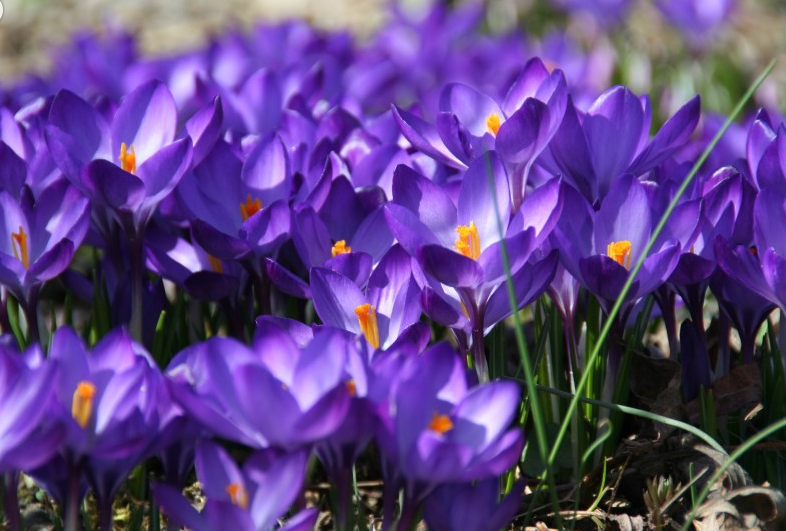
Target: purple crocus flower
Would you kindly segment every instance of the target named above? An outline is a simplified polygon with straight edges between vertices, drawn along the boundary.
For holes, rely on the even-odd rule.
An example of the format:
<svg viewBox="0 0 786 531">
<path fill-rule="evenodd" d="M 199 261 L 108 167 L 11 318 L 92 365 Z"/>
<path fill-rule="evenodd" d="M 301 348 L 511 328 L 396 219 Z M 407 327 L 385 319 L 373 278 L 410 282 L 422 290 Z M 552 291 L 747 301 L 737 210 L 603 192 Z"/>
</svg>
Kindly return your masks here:
<svg viewBox="0 0 786 531">
<path fill-rule="evenodd" d="M 728 22 L 737 0 L 656 0 L 655 5 L 668 21 L 680 31 L 686 42 L 694 48 L 700 49 L 706 47 L 711 38 Z"/>
<path fill-rule="evenodd" d="M 373 349 L 388 348 L 418 322 L 421 314 L 420 289 L 413 275 L 411 257 L 400 246 L 395 245 L 382 259 L 372 274 L 364 292 L 348 277 L 324 268 L 315 267 L 311 271 L 311 290 L 317 315 L 326 324 L 364 336 Z"/>
<path fill-rule="evenodd" d="M 319 331 L 308 345 L 302 349 L 282 328 L 268 327 L 268 333 L 256 336 L 252 349 L 230 338 L 213 338 L 185 349 L 173 359 L 167 371 L 172 395 L 191 416 L 215 434 L 257 448 L 275 447 L 294 449 L 309 445 L 329 435 L 343 422 L 351 398 L 344 369 L 347 337 L 345 333 L 327 329 Z"/>
<path fill-rule="evenodd" d="M 431 280 L 429 286 L 424 289 L 424 310 L 442 324 L 471 335 L 474 359 L 479 378 L 488 380 L 487 364 L 483 350 L 483 337 L 496 323 L 513 313 L 504 284 L 506 276 L 501 253 L 502 244 L 496 222 L 498 209 L 506 246 L 510 259 L 510 268 L 519 308 L 529 304 L 546 289 L 554 273 L 557 257 L 555 253 L 538 262 L 528 263 L 531 254 L 555 226 L 561 207 L 561 194 L 556 180 L 533 196 L 530 208 L 523 208 L 511 219 L 511 205 L 507 175 L 496 152 L 488 152 L 470 165 L 461 183 L 456 206 L 442 188 L 405 167 L 400 167 L 394 180 L 394 199 L 385 208 L 391 230 L 405 250 L 416 256 L 421 267 Z"/>
<path fill-rule="evenodd" d="M 86 233 L 89 219 L 89 202 L 73 187 L 63 180 L 43 191 L 37 200 L 33 199 L 29 190 L 25 188 L 19 201 L 6 191 L 0 190 L 0 273 L 0 282 L 20 301 L 27 317 L 30 337 L 33 341 L 38 339 L 37 294 L 43 284 L 61 274 L 67 267 Z"/>
<path fill-rule="evenodd" d="M 57 367 L 57 376 L 54 387 L 60 410 L 58 417 L 65 427 L 65 440 L 57 458 L 65 470 L 65 477 L 58 477 L 57 466 L 43 466 L 34 473 L 46 486 L 49 482 L 62 483 L 52 489 L 64 496 L 66 519 L 76 518 L 80 498 L 79 477 L 83 474 L 88 479 L 98 500 L 101 530 L 110 529 L 112 500 L 118 488 L 133 468 L 152 451 L 154 438 L 166 416 L 171 413 L 166 398 L 163 378 L 150 356 L 121 329 L 110 333 L 95 346 L 90 354 L 81 339 L 69 328 L 60 328 L 53 335 L 49 358 Z"/>
<path fill-rule="evenodd" d="M 32 470 L 45 462 L 58 452 L 64 436 L 64 431 L 59 423 L 52 421 L 55 412 L 54 401 L 54 386 L 56 375 L 55 364 L 45 360 L 40 345 L 36 344 L 20 354 L 11 335 L 5 334 L 0 339 L 0 474 L 11 471 Z"/>
<path fill-rule="evenodd" d="M 592 203 L 603 199 L 608 192 L 613 181 L 625 172 L 641 177 L 673 154 L 686 143 L 698 122 L 700 109 L 698 96 L 689 101 L 668 120 L 654 137 L 650 140 L 651 107 L 647 96 L 638 97 L 625 87 L 619 86 L 608 90 L 598 97 L 585 114 L 580 113 L 570 99 L 561 125 L 550 144 L 550 156 L 540 160 L 548 170 L 555 174 L 561 174 Z"/>
<path fill-rule="evenodd" d="M 175 141 L 178 115 L 174 99 L 166 86 L 155 80 L 140 86 L 126 96 L 114 115 L 108 138 L 109 158 L 99 158 L 87 164 L 81 174 L 81 181 L 89 196 L 98 203 L 107 206 L 130 238 L 138 238 L 144 233 L 144 228 L 162 200 L 172 192 L 191 165 L 192 143 L 190 136 Z M 97 140 L 102 146 L 106 141 L 102 138 Z M 100 136 L 102 131 L 98 130 L 92 133 Z"/>
<path fill-rule="evenodd" d="M 562 252 L 561 256 L 564 267 L 597 297 L 604 311 L 610 311 L 628 277 L 630 268 L 638 261 L 651 235 L 654 223 L 649 194 L 645 185 L 628 173 L 615 180 L 597 212 L 593 210 L 584 198 L 572 187 L 565 185 L 565 205 L 562 216 L 554 233 Z M 680 245 L 678 239 L 666 229 L 645 261 L 626 298 L 626 302 L 620 313 L 621 322 L 625 322 L 627 314 L 637 300 L 648 294 L 665 281 L 676 266 L 679 257 Z M 698 220 L 697 211 L 690 209 L 683 214 L 694 219 L 694 226 Z M 682 225 L 679 213 L 675 212 L 674 222 L 678 227 Z"/>
<path fill-rule="evenodd" d="M 468 389 L 464 363 L 459 355 L 447 343 L 439 343 L 405 365 L 392 391 L 393 406 L 382 414 L 378 444 L 404 480 L 405 503 L 399 523 L 399 529 L 406 529 L 417 508 L 428 494 L 441 484 L 467 482 L 492 478 L 502 473 L 519 458 L 523 440 L 520 430 L 509 427 L 518 409 L 520 395 L 518 387 L 512 382 L 492 382 Z"/>
<path fill-rule="evenodd" d="M 179 489 L 161 483 L 154 486 L 154 495 L 169 519 L 196 531 L 218 531 L 228 528 L 246 531 L 306 531 L 314 528 L 318 514 L 317 508 L 305 510 L 293 516 L 283 527 L 278 527 L 278 519 L 285 514 L 301 490 L 309 454 L 304 450 L 288 453 L 273 449 L 259 450 L 246 459 L 242 467 L 238 467 L 226 451 L 214 442 L 204 441 L 198 446 L 195 461 L 198 479 L 208 500 L 200 513 L 181 494 Z"/>
<path fill-rule="evenodd" d="M 439 487 L 427 497 L 424 506 L 424 519 L 431 531 L 451 531 L 457 529 L 468 531 L 494 531 L 505 528 L 515 515 L 521 504 L 520 488 L 515 488 L 499 503 L 499 480 L 495 478 L 470 483 L 446 484 Z"/>
</svg>

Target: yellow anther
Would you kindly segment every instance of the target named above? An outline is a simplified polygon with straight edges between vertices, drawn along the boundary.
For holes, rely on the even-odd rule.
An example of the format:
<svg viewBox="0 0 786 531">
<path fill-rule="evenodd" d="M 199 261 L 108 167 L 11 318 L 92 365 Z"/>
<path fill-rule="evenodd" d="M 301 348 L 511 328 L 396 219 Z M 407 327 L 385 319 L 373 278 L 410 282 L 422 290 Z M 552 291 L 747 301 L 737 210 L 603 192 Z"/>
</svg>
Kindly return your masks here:
<svg viewBox="0 0 786 531">
<path fill-rule="evenodd" d="M 346 386 L 348 394 L 352 397 L 355 397 L 357 394 L 357 388 L 354 379 L 350 379 L 350 380 L 346 382 Z"/>
<path fill-rule="evenodd" d="M 248 494 L 244 487 L 237 483 L 230 483 L 226 488 L 226 492 L 229 494 L 231 503 L 243 509 L 247 509 L 248 505 Z"/>
<path fill-rule="evenodd" d="M 332 257 L 336 257 L 337 255 L 351 253 L 352 251 L 351 247 L 347 245 L 345 240 L 339 240 L 332 246 L 331 253 Z"/>
<path fill-rule="evenodd" d="M 18 233 L 11 233 L 11 240 L 14 256 L 21 261 L 25 269 L 29 269 L 29 252 L 27 235 L 20 224 Z"/>
<path fill-rule="evenodd" d="M 211 254 L 207 253 L 207 257 L 211 268 L 213 272 L 219 273 L 223 273 L 223 265 L 222 261 Z"/>
<path fill-rule="evenodd" d="M 96 392 L 95 385 L 89 382 L 81 381 L 74 392 L 72 399 L 72 416 L 80 427 L 85 428 L 88 424 L 92 414 L 94 397 Z"/>
<path fill-rule="evenodd" d="M 627 269 L 629 269 L 631 264 L 631 242 L 627 240 L 609 243 L 607 249 L 607 255 L 621 265 Z"/>
<path fill-rule="evenodd" d="M 379 338 L 379 332 L 375 308 L 368 303 L 365 303 L 355 308 L 355 312 L 358 318 L 362 333 L 371 346 L 375 349 L 379 348 L 380 341 Z"/>
<path fill-rule="evenodd" d="M 496 137 L 497 134 L 501 125 L 501 121 L 500 117 L 498 113 L 493 112 L 488 115 L 486 119 L 486 123 L 487 129 L 489 133 Z"/>
<path fill-rule="evenodd" d="M 438 433 L 443 434 L 453 429 L 454 426 L 452 421 L 448 415 L 441 415 L 436 412 L 434 412 L 430 423 L 428 429 Z"/>
<path fill-rule="evenodd" d="M 129 173 L 136 174 L 137 168 L 135 153 L 133 145 L 128 146 L 123 142 L 121 146 L 120 156 L 119 156 L 121 168 Z"/>
<path fill-rule="evenodd" d="M 464 225 L 460 225 L 455 229 L 459 237 L 455 242 L 455 249 L 461 254 L 477 261 L 481 253 L 479 236 L 473 220 L 469 226 Z"/>
<path fill-rule="evenodd" d="M 247 197 L 245 202 L 239 205 L 241 216 L 243 221 L 245 221 L 256 213 L 262 209 L 262 205 L 261 200 L 257 198 L 252 201 L 251 195 L 247 193 Z"/>
</svg>

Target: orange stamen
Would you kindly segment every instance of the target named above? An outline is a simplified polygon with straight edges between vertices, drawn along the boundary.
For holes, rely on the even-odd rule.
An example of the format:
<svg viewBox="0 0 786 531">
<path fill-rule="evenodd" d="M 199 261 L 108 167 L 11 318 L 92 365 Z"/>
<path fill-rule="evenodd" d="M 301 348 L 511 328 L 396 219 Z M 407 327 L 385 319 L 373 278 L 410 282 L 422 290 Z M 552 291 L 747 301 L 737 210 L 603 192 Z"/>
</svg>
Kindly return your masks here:
<svg viewBox="0 0 786 531">
<path fill-rule="evenodd" d="M 350 379 L 350 380 L 346 382 L 346 386 L 348 393 L 351 397 L 355 397 L 357 394 L 357 387 L 355 382 L 354 379 Z"/>
<path fill-rule="evenodd" d="M 440 434 L 443 434 L 453 429 L 454 426 L 452 421 L 448 415 L 441 415 L 434 411 L 430 424 L 427 428 Z"/>
<path fill-rule="evenodd" d="M 128 146 L 123 142 L 121 145 L 121 151 L 119 156 L 121 168 L 129 173 L 136 174 L 137 168 L 135 153 L 133 145 Z"/>
<path fill-rule="evenodd" d="M 362 332 L 369 343 L 374 349 L 379 348 L 379 332 L 375 308 L 368 303 L 365 303 L 356 307 L 355 310 Z"/>
<path fill-rule="evenodd" d="M 489 133 L 496 137 L 498 133 L 499 129 L 501 125 L 501 121 L 500 117 L 498 113 L 493 112 L 488 115 L 486 119 L 486 123 L 487 129 Z"/>
<path fill-rule="evenodd" d="M 231 502 L 242 509 L 247 509 L 248 505 L 248 494 L 242 485 L 236 483 L 232 483 L 226 487 L 226 492 L 229 494 Z"/>
<path fill-rule="evenodd" d="M 631 248 L 632 250 L 631 242 L 627 240 L 609 243 L 607 249 L 607 255 L 621 265 L 627 269 L 629 269 L 631 264 Z"/>
<path fill-rule="evenodd" d="M 257 198 L 252 201 L 251 195 L 247 193 L 247 197 L 245 202 L 239 205 L 241 216 L 243 221 L 245 221 L 256 213 L 262 209 L 262 205 L 261 200 Z"/>
<path fill-rule="evenodd" d="M 336 257 L 338 255 L 351 253 L 352 251 L 351 247 L 347 245 L 345 240 L 339 240 L 332 246 L 331 253 L 332 257 Z"/>
<path fill-rule="evenodd" d="M 477 261 L 481 253 L 479 237 L 476 226 L 472 220 L 469 226 L 464 225 L 460 225 L 455 229 L 459 236 L 459 237 L 455 242 L 455 249 L 461 254 Z"/>
<path fill-rule="evenodd" d="M 219 273 L 223 273 L 223 265 L 222 261 L 211 254 L 207 253 L 207 257 L 210 265 L 213 272 Z"/>
<path fill-rule="evenodd" d="M 72 416 L 80 427 L 85 428 L 88 424 L 92 414 L 93 406 L 93 402 L 96 391 L 95 385 L 89 382 L 81 381 L 74 392 L 72 399 Z"/>
<path fill-rule="evenodd" d="M 27 235 L 20 224 L 18 233 L 11 233 L 11 238 L 12 246 L 15 258 L 21 261 L 25 269 L 29 269 L 29 253 Z"/>
</svg>

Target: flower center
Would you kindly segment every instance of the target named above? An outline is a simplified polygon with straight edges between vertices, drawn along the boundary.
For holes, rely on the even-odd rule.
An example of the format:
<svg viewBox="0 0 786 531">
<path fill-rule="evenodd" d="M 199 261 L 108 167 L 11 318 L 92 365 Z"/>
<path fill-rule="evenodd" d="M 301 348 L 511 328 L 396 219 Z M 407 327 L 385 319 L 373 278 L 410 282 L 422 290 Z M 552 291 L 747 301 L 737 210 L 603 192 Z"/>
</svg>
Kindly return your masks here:
<svg viewBox="0 0 786 531">
<path fill-rule="evenodd" d="M 607 245 L 607 255 L 619 264 L 628 269 L 630 268 L 631 260 L 631 242 L 627 240 L 621 240 L 623 241 L 613 242 Z"/>
<path fill-rule="evenodd" d="M 208 261 L 213 272 L 219 273 L 223 273 L 223 265 L 221 260 L 209 253 L 207 254 Z"/>
<path fill-rule="evenodd" d="M 496 136 L 501 125 L 501 121 L 500 117 L 498 113 L 493 112 L 488 115 L 486 119 L 486 123 L 487 129 L 489 133 L 496 137 Z"/>
<path fill-rule="evenodd" d="M 11 233 L 11 238 L 12 246 L 15 258 L 21 261 L 25 269 L 29 269 L 29 253 L 27 235 L 20 224 L 18 233 Z"/>
<path fill-rule="evenodd" d="M 345 240 L 339 240 L 332 246 L 331 253 L 332 257 L 336 257 L 338 255 L 351 253 L 352 251 L 351 247 L 347 245 Z"/>
<path fill-rule="evenodd" d="M 347 393 L 348 391 L 349 396 L 354 397 L 357 395 L 357 388 L 354 379 L 351 379 L 346 382 Z"/>
<path fill-rule="evenodd" d="M 251 195 L 247 193 L 247 197 L 245 202 L 239 205 L 241 216 L 243 221 L 245 221 L 256 213 L 262 209 L 262 205 L 261 200 L 257 198 L 252 201 Z"/>
<path fill-rule="evenodd" d="M 464 225 L 460 225 L 455 229 L 459 236 L 455 243 L 455 248 L 460 254 L 478 261 L 480 254 L 480 241 L 476 226 L 472 220 L 469 226 Z"/>
<path fill-rule="evenodd" d="M 96 391 L 95 385 L 89 382 L 81 381 L 74 392 L 72 399 L 72 416 L 77 423 L 83 428 L 87 426 L 91 417 L 93 406 L 93 402 Z"/>
<path fill-rule="evenodd" d="M 122 142 L 121 147 L 120 156 L 119 156 L 121 168 L 129 173 L 136 174 L 137 169 L 136 158 L 134 148 L 132 144 L 127 147 L 126 142 Z"/>
<path fill-rule="evenodd" d="M 453 429 L 454 426 L 452 421 L 448 415 L 441 415 L 436 412 L 434 412 L 430 423 L 428 429 L 438 433 L 443 434 Z"/>
<path fill-rule="evenodd" d="M 247 509 L 248 505 L 248 493 L 241 484 L 235 483 L 230 483 L 226 488 L 226 492 L 229 494 L 231 502 L 242 509 Z"/>
<path fill-rule="evenodd" d="M 355 314 L 357 315 L 361 330 L 364 336 L 372 347 L 375 349 L 379 349 L 379 332 L 375 308 L 368 303 L 365 303 L 355 308 Z"/>
</svg>

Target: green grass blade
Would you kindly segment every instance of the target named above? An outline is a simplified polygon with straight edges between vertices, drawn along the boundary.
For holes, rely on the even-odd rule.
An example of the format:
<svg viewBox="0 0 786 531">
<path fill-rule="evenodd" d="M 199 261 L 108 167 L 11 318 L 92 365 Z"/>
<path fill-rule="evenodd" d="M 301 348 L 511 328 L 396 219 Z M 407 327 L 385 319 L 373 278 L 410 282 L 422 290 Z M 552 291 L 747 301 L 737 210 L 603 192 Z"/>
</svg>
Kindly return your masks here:
<svg viewBox="0 0 786 531">
<path fill-rule="evenodd" d="M 505 275 L 505 283 L 509 302 L 513 311 L 514 329 L 516 343 L 525 378 L 528 397 L 530 403 L 533 423 L 541 459 L 546 462 L 547 440 L 542 408 L 538 395 L 533 368 L 531 364 L 519 312 L 517 311 L 518 305 L 511 273 L 510 262 L 507 246 L 504 239 L 504 231 L 499 206 L 495 200 L 493 204 L 498 233 L 500 240 L 500 246 Z M 552 477 L 552 468 L 548 466 L 544 473 L 548 479 L 550 495 L 558 521 L 558 527 L 562 527 L 559 515 L 559 507 L 558 500 Z M 494 190 L 493 174 L 489 158 L 484 156 L 486 171 L 490 189 Z"/>
<path fill-rule="evenodd" d="M 566 392 L 538 385 L 538 389 L 568 399 L 576 400 L 621 413 L 632 415 L 668 425 L 672 427 L 686 431 L 698 437 L 708 445 L 722 454 L 726 454 L 725 449 L 714 439 L 698 428 L 690 424 L 654 413 L 631 407 L 583 397 L 578 397 Z"/>
</svg>

